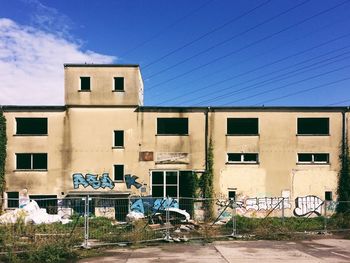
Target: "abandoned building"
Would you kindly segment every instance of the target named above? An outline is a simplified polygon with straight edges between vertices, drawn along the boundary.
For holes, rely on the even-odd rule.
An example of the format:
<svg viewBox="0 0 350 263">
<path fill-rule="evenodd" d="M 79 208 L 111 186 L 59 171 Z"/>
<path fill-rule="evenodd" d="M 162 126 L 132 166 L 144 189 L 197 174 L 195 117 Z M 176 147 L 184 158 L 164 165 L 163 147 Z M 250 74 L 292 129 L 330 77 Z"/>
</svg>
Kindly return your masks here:
<svg viewBox="0 0 350 263">
<path fill-rule="evenodd" d="M 18 198 L 22 189 L 27 189 L 31 198 L 61 198 L 86 195 L 94 196 L 127 197 L 131 195 L 178 198 L 186 195 L 187 179 L 192 176 L 199 176 L 206 171 L 208 152 L 213 151 L 214 191 L 217 198 L 273 198 L 286 197 L 290 205 L 298 198 L 312 196 L 325 200 L 336 200 L 337 176 L 340 166 L 341 146 L 349 130 L 349 108 L 345 107 L 173 107 L 143 106 L 143 84 L 139 65 L 115 65 L 65 64 L 65 106 L 2 106 L 7 125 L 6 189 L 4 198 Z M 5 208 L 18 207 L 18 201 L 9 200 L 5 204 Z M 255 206 L 264 205 L 257 200 Z"/>
</svg>

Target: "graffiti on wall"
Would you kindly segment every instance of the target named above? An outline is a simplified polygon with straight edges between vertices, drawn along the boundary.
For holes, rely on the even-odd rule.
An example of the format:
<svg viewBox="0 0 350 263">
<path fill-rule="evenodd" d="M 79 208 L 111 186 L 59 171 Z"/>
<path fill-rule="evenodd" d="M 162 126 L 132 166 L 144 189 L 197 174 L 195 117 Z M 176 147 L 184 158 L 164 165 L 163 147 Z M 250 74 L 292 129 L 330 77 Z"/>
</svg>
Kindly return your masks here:
<svg viewBox="0 0 350 263">
<path fill-rule="evenodd" d="M 312 195 L 308 195 L 308 196 L 301 197 L 297 197 L 295 200 L 295 208 L 293 212 L 295 216 L 301 217 L 302 216 L 307 216 L 314 213 L 318 216 L 320 216 L 322 212 L 322 206 L 324 202 L 323 200 L 316 196 Z"/>
<path fill-rule="evenodd" d="M 255 198 L 246 198 L 242 200 L 236 201 L 235 203 L 237 207 L 246 211 L 250 210 L 259 211 L 264 211 L 274 209 L 280 210 L 284 208 L 285 209 L 290 209 L 291 207 L 290 200 L 289 202 L 289 197 L 265 197 L 257 198 L 259 197 Z M 216 203 L 218 206 L 223 207 L 230 205 L 230 200 L 222 200 L 218 199 Z"/>
<path fill-rule="evenodd" d="M 136 181 L 139 177 L 138 177 L 134 175 L 127 174 L 126 176 L 125 174 L 125 182 L 128 189 L 130 189 L 132 185 L 133 186 L 138 189 L 143 186 L 142 185 L 142 184 Z"/>
<path fill-rule="evenodd" d="M 113 189 L 115 185 L 114 184 L 114 183 L 110 178 L 108 173 L 103 173 L 100 177 L 97 175 L 93 174 L 89 174 L 89 173 L 84 176 L 84 175 L 80 173 L 74 173 L 72 177 L 73 179 L 73 183 L 74 189 L 78 189 L 80 185 L 84 187 L 85 188 L 89 186 L 96 190 L 96 189 L 103 188 L 103 189 L 107 187 L 111 189 Z"/>
<path fill-rule="evenodd" d="M 164 210 L 167 208 L 179 208 L 179 204 L 177 200 L 172 198 L 167 198 L 165 199 L 161 198 L 155 199 L 151 196 L 147 196 L 149 197 L 145 197 L 134 199 L 130 199 L 131 204 L 130 205 L 130 210 L 136 212 L 142 213 L 144 214 L 151 213 L 155 211 Z"/>
</svg>

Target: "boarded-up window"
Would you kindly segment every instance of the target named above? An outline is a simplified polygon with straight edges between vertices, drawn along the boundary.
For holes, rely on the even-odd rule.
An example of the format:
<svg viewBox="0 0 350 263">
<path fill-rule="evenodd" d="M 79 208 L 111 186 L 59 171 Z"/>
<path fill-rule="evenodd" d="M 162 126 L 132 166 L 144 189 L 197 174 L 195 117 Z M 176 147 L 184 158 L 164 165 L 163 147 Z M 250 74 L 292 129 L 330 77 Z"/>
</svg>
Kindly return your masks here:
<svg viewBox="0 0 350 263">
<path fill-rule="evenodd" d="M 114 165 L 114 180 L 117 181 L 124 181 L 124 165 L 118 164 L 119 165 Z"/>
<path fill-rule="evenodd" d="M 16 153 L 16 169 L 21 170 L 47 170 L 47 153 Z"/>
<path fill-rule="evenodd" d="M 227 134 L 230 135 L 258 135 L 259 131 L 259 129 L 258 118 L 228 118 L 227 121 Z"/>
<path fill-rule="evenodd" d="M 157 118 L 157 134 L 160 135 L 187 135 L 188 133 L 188 118 Z"/>
<path fill-rule="evenodd" d="M 19 135 L 47 135 L 48 131 L 48 122 L 47 118 L 16 118 L 16 134 Z"/>
<path fill-rule="evenodd" d="M 329 133 L 329 118 L 298 118 L 297 123 L 298 127 L 297 128 L 298 135 L 328 135 Z"/>
<path fill-rule="evenodd" d="M 124 131 L 122 130 L 118 130 L 114 131 L 114 147 L 124 147 Z"/>
<path fill-rule="evenodd" d="M 91 90 L 90 83 L 90 77 L 80 77 L 80 90 L 83 91 L 89 91 Z"/>
<path fill-rule="evenodd" d="M 114 91 L 124 91 L 124 78 L 122 77 L 115 77 L 114 80 Z"/>
</svg>

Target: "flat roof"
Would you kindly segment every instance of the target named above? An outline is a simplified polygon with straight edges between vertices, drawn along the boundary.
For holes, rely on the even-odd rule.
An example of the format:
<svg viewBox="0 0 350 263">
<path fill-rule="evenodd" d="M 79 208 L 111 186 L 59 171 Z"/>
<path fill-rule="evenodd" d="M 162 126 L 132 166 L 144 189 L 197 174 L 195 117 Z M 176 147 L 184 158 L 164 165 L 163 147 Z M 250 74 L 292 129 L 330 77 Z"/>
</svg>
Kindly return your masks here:
<svg viewBox="0 0 350 263">
<path fill-rule="evenodd" d="M 86 63 L 82 64 L 70 63 L 66 63 L 65 62 L 64 67 L 139 67 L 139 64 L 94 64 L 90 63 L 84 64 Z"/>
</svg>

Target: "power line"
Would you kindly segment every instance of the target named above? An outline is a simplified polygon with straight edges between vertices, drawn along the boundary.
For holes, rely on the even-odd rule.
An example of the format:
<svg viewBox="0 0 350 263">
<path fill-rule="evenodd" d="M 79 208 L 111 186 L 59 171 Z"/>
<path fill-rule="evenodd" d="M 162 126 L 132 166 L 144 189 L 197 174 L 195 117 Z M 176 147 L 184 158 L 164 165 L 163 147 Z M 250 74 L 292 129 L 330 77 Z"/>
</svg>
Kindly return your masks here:
<svg viewBox="0 0 350 263">
<path fill-rule="evenodd" d="M 270 79 L 250 85 L 251 86 L 244 87 L 240 89 L 209 99 L 200 102 L 196 104 L 195 105 L 195 106 L 213 101 L 217 101 L 221 99 L 227 98 L 227 96 L 232 96 L 230 95 L 238 94 L 253 90 L 260 87 L 271 84 L 275 82 L 276 82 L 275 77 Z M 299 73 L 294 74 L 290 75 L 288 74 L 303 70 L 301 73 L 304 73 L 310 71 L 324 67 L 328 65 L 350 58 L 350 56 L 346 57 L 342 57 L 338 60 L 332 61 L 323 65 L 318 66 L 305 70 L 304 69 L 309 67 L 313 65 L 309 65 L 293 71 L 292 72 L 288 72 L 279 76 L 276 78 L 286 75 L 288 76 L 278 79 L 277 80 L 278 81 L 284 80 L 295 76 L 299 74 L 301 74 Z M 350 53 L 350 52 L 345 52 L 345 53 L 338 55 L 337 57 Z M 319 62 L 315 63 L 313 64 L 319 64 Z M 235 85 L 239 87 L 240 84 Z M 330 59 L 326 59 L 325 61 L 329 60 Z M 332 59 L 335 58 L 335 57 L 330 58 Z"/>
<path fill-rule="evenodd" d="M 122 54 L 120 56 L 122 57 L 143 46 L 153 40 L 157 38 L 161 35 L 163 34 L 163 32 L 179 23 L 192 15 L 196 13 L 213 1 L 214 0 L 210 0 L 206 2 L 190 12 L 176 20 L 172 23 L 165 27 L 164 27 L 159 31 L 146 40 L 131 48 L 126 51 Z"/>
<path fill-rule="evenodd" d="M 191 41 L 190 41 L 183 45 L 169 52 L 162 56 L 147 64 L 143 66 L 143 70 L 156 63 L 173 54 L 197 42 L 211 34 L 212 34 L 222 29 L 232 23 L 237 21 L 245 16 L 246 16 L 258 9 L 266 5 L 273 0 L 268 0 L 259 5 L 236 17 L 232 19 L 231 19 L 217 27 L 205 33 Z"/>
<path fill-rule="evenodd" d="M 335 84 L 348 80 L 350 80 L 350 77 L 346 77 L 348 78 L 345 78 L 327 83 L 326 84 L 322 84 L 311 88 L 303 89 L 299 91 L 287 94 L 279 97 L 264 101 L 258 104 L 253 105 L 256 106 L 270 102 L 282 99 L 288 97 L 297 95 L 313 90 L 321 88 Z M 332 104 L 328 105 L 326 106 L 331 106 Z M 349 67 L 350 65 L 346 66 Z M 349 100 L 346 101 L 350 101 L 350 98 Z"/>
<path fill-rule="evenodd" d="M 263 91 L 243 98 L 237 99 L 239 100 L 231 101 L 230 103 L 222 104 L 222 106 L 228 105 L 235 102 L 239 102 L 243 100 L 251 99 L 252 98 L 257 97 L 264 94 L 274 92 L 274 91 L 284 89 L 284 88 L 310 80 L 327 75 L 350 67 L 350 65 L 346 65 L 346 66 L 341 67 L 330 71 L 321 73 L 301 80 L 284 85 L 279 87 L 266 90 Z"/>
<path fill-rule="evenodd" d="M 344 4 L 349 3 L 349 1 L 345 1 L 332 7 L 322 11 L 318 13 L 289 26 L 285 28 L 267 36 L 260 39 L 238 49 L 230 52 L 222 56 L 216 58 L 208 62 L 194 68 L 190 70 L 175 76 L 171 78 L 161 82 L 147 89 L 149 90 L 154 89 L 154 88 L 179 78 L 189 74 L 197 70 L 214 63 L 230 56 L 243 50 L 262 42 L 277 35 L 290 29 L 306 22 L 314 18 L 337 8 Z"/>
<path fill-rule="evenodd" d="M 261 22 L 254 26 L 240 32 L 218 43 L 213 45 L 208 48 L 201 51 L 185 59 L 170 66 L 151 75 L 145 78 L 149 79 L 162 73 L 168 71 L 168 70 L 180 65 L 194 58 L 206 53 L 211 50 L 231 41 L 236 38 L 242 36 L 247 33 L 256 29 L 276 19 L 305 4 L 311 0 L 307 0 L 286 10 Z"/>
<path fill-rule="evenodd" d="M 345 100 L 338 101 L 327 105 L 325 106 L 332 106 L 341 104 L 345 102 L 350 102 L 350 99 L 347 99 Z"/>
<path fill-rule="evenodd" d="M 230 77 L 220 81 L 210 84 L 187 93 L 176 97 L 175 98 L 166 100 L 160 103 L 160 105 L 183 97 L 188 97 L 188 95 L 200 92 L 209 88 L 213 86 L 221 84 L 226 82 L 249 74 L 259 70 L 264 69 L 271 66 L 286 60 L 303 54 L 318 48 L 329 44 L 347 37 L 350 36 L 350 33 L 349 33 L 332 39 L 311 47 L 284 57 L 257 67 L 239 74 Z M 315 59 L 332 53 L 335 51 L 331 51 L 316 57 L 313 58 Z M 302 62 L 294 64 L 293 66 L 307 62 L 313 59 L 307 59 Z M 275 71 L 273 72 L 275 72 L 289 68 L 289 66 Z M 345 46 L 345 47 L 335 50 L 337 51 L 341 50 L 348 47 L 349 46 Z M 221 90 L 226 90 L 232 88 L 232 86 L 229 87 Z M 199 97 L 200 98 L 204 97 L 207 95 Z M 267 74 L 270 75 L 271 73 Z M 247 81 L 250 82 L 251 80 Z"/>
<path fill-rule="evenodd" d="M 321 68 L 326 66 L 343 60 L 348 58 L 350 57 L 342 57 L 341 56 L 345 55 L 350 53 L 350 51 L 343 53 L 334 57 L 329 58 L 297 69 L 277 76 L 271 78 L 242 88 L 232 92 L 232 91 L 216 97 L 202 101 L 194 105 L 196 105 L 206 103 L 212 101 L 216 101 L 219 99 L 225 98 L 228 95 L 243 93 L 251 90 L 258 86 L 260 87 L 263 86 L 274 83 L 274 82 L 283 80 L 288 79 L 295 76 L 299 74 L 302 74 L 316 69 Z M 325 64 L 322 64 L 322 63 L 333 59 L 338 57 L 342 58 L 339 59 Z M 243 82 L 230 87 L 231 88 L 245 83 L 247 82 Z M 321 63 L 321 65 L 315 67 L 311 67 L 319 64 Z M 303 71 L 295 74 L 291 74 L 297 72 L 299 71 Z M 264 77 L 264 75 L 259 77 L 259 78 Z M 304 70 L 308 68 L 310 68 L 308 70 Z M 225 90 L 226 90 L 230 88 L 226 88 Z"/>
</svg>

